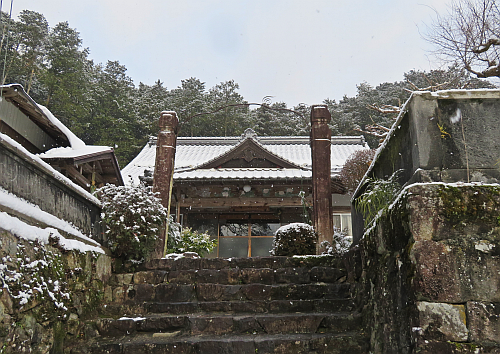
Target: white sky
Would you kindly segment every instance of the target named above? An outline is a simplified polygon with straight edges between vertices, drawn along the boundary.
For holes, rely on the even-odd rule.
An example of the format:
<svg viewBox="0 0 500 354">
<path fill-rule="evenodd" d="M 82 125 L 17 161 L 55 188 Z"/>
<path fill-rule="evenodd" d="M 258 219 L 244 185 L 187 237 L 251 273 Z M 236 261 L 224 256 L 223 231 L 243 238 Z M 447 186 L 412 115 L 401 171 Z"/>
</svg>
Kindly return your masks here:
<svg viewBox="0 0 500 354">
<path fill-rule="evenodd" d="M 143 0 L 13 0 L 13 18 L 23 9 L 41 12 L 47 19 L 51 27 L 62 21 L 68 21 L 71 27 L 79 31 L 85 47 L 90 47 L 90 56 L 96 63 L 117 60 L 128 68 L 128 73 L 136 85 L 140 82 L 151 84 L 160 79 L 168 89 L 178 87 L 182 79 L 195 77 L 205 82 L 207 89 L 222 81 L 233 79 L 240 85 L 240 92 L 249 102 L 262 102 L 263 96 L 274 96 L 273 101 L 283 101 L 292 106 L 302 102 L 309 104 L 320 103 L 326 98 L 340 100 L 345 94 L 353 97 L 356 93 L 356 85 L 364 81 L 374 86 L 403 79 L 403 73 L 412 69 L 427 70 L 439 68 L 428 53 L 429 45 L 422 38 L 421 33 L 435 16 L 435 11 L 445 13 L 449 0 Z M 5 11 L 11 2 L 3 1 Z"/>
</svg>

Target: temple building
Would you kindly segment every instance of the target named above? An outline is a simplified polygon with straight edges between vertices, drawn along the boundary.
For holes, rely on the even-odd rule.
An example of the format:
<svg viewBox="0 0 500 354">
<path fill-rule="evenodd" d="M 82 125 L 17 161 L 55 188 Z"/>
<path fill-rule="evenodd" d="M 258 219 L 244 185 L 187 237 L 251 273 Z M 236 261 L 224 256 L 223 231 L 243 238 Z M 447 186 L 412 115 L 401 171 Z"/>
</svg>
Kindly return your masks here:
<svg viewBox="0 0 500 354">
<path fill-rule="evenodd" d="M 218 248 L 209 256 L 214 257 L 245 257 L 269 255 L 274 233 L 280 226 L 293 222 L 303 222 L 308 220 L 312 202 L 312 169 L 310 141 L 309 136 L 259 136 L 251 129 L 247 129 L 240 137 L 179 137 L 177 141 L 171 203 L 171 212 L 183 226 L 206 232 L 212 237 L 218 239 Z M 347 158 L 355 151 L 369 148 L 362 136 L 339 136 L 331 138 L 331 185 L 333 218 L 335 226 L 351 235 L 350 197 L 346 193 L 338 175 Z M 122 170 L 123 182 L 137 184 L 142 181 L 152 185 L 156 154 L 156 138 L 151 138 L 139 154 Z"/>
</svg>

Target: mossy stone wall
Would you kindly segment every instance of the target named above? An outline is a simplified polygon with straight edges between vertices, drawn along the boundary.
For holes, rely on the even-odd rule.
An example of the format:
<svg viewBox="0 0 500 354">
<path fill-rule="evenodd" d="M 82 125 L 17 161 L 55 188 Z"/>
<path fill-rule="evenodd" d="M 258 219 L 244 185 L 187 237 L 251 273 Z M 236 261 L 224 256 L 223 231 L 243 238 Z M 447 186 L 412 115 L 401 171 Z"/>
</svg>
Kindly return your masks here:
<svg viewBox="0 0 500 354">
<path fill-rule="evenodd" d="M 0 284 L 2 288 L 0 292 L 0 353 L 62 353 L 71 347 L 71 342 L 84 334 L 91 335 L 94 329 L 85 325 L 85 320 L 95 315 L 104 296 L 104 285 L 111 275 L 111 259 L 103 254 L 84 253 L 62 250 L 55 244 L 43 245 L 21 239 L 0 229 Z"/>
<path fill-rule="evenodd" d="M 416 184 L 407 188 L 396 204 L 377 220 L 377 224 L 365 234 L 359 245 L 362 261 L 362 292 L 358 295 L 364 302 L 363 311 L 367 328 L 371 333 L 372 353 L 500 353 L 500 187 L 480 185 Z"/>
</svg>

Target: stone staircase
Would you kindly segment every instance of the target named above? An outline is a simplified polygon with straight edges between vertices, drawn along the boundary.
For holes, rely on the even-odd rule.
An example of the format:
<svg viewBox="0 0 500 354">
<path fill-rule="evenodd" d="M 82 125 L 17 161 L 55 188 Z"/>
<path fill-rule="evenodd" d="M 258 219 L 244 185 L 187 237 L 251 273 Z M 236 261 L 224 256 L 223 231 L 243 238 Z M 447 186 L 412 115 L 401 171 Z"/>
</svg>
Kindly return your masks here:
<svg viewBox="0 0 500 354">
<path fill-rule="evenodd" d="M 255 257 L 256 258 L 155 260 L 147 264 L 145 270 L 124 274 L 115 274 L 106 291 L 107 304 L 103 312 L 106 317 L 94 321 L 94 337 L 78 347 L 72 349 L 70 353 L 133 353 L 226 354 L 301 353 L 368 353 L 368 339 L 363 332 L 360 314 L 356 312 L 352 296 L 356 285 L 347 283 L 346 272 L 339 265 L 339 260 L 331 257 L 319 258 Z M 92 337 L 92 331 L 87 331 L 87 337 Z"/>
</svg>

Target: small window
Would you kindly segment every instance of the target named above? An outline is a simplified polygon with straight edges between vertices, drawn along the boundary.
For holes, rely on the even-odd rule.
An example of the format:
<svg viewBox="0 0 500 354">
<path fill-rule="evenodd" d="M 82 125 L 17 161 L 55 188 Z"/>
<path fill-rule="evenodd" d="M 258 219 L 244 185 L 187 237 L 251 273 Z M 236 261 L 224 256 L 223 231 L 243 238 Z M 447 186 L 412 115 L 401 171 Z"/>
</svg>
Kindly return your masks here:
<svg viewBox="0 0 500 354">
<path fill-rule="evenodd" d="M 348 213 L 339 214 L 333 214 L 333 222 L 334 228 L 340 229 L 341 230 L 346 233 L 347 236 L 352 236 L 352 228 L 351 215 L 352 214 Z"/>
</svg>

